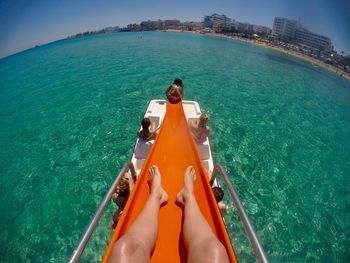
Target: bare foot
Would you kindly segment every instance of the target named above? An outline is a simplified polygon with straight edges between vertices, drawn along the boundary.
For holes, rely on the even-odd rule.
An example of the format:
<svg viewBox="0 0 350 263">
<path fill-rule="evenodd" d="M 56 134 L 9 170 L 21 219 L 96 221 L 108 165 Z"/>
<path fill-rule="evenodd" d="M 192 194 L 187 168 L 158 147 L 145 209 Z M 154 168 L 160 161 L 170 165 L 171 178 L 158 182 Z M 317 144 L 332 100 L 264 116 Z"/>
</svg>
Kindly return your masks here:
<svg viewBox="0 0 350 263">
<path fill-rule="evenodd" d="M 161 176 L 157 166 L 153 165 L 150 169 L 148 175 L 148 182 L 150 186 L 151 190 L 151 195 L 152 195 L 159 199 L 161 205 L 167 202 L 168 200 L 168 195 L 164 190 L 161 185 Z"/>
<path fill-rule="evenodd" d="M 189 166 L 186 170 L 184 174 L 184 186 L 181 191 L 177 194 L 177 202 L 178 202 L 183 205 L 184 205 L 185 201 L 186 201 L 192 196 L 194 196 L 194 183 L 196 179 L 195 171 L 192 166 Z"/>
</svg>

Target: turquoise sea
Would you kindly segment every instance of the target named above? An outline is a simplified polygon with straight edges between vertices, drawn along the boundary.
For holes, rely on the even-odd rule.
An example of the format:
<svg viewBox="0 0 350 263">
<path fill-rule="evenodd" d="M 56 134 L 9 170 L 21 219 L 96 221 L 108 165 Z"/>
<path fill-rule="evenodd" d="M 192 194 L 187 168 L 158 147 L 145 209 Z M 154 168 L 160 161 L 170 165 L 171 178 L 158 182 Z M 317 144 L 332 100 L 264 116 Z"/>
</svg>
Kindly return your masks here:
<svg viewBox="0 0 350 263">
<path fill-rule="evenodd" d="M 164 91 L 175 77 L 181 77 L 185 85 L 185 99 L 196 100 L 211 117 L 211 140 L 214 159 L 227 169 L 271 262 L 350 262 L 350 82 L 324 70 L 290 56 L 257 46 L 230 40 L 188 33 L 143 32 L 100 35 L 62 41 L 35 48 L 0 60 L 0 205 L 1 211 L 0 262 L 66 262 L 69 256 L 114 178 L 124 163 L 130 159 L 139 124 L 149 101 L 155 98 L 164 98 Z M 227 199 L 229 211 L 225 219 L 240 262 L 255 262 L 254 258 L 233 206 Z M 95 262 L 99 260 L 111 233 L 109 223 L 115 207 L 110 205 L 81 262 Z"/>
</svg>

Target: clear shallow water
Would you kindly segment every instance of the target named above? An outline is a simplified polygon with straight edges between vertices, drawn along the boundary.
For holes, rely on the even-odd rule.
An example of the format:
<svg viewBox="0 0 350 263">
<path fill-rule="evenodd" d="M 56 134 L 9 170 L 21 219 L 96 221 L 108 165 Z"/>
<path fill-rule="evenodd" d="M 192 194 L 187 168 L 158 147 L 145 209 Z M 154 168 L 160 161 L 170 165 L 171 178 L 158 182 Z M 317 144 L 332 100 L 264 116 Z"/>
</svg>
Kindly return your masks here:
<svg viewBox="0 0 350 263">
<path fill-rule="evenodd" d="M 350 169 L 350 82 L 294 58 L 263 48 L 232 41 L 192 34 L 150 32 L 103 35 L 59 42 L 37 48 L 0 60 L 0 113 L 1 117 L 0 158 L 0 199 L 2 232 L 0 238 L 1 262 L 59 262 L 66 261 L 111 182 L 122 166 L 130 158 L 136 132 L 149 100 L 162 97 L 166 88 L 176 76 L 182 77 L 185 84 L 185 98 L 199 101 L 203 109 L 211 114 L 211 138 L 214 160 L 227 168 L 271 262 L 348 262 L 350 258 L 350 182 L 348 178 Z M 239 258 L 243 262 L 254 262 L 252 254 L 231 204 L 229 204 L 229 215 L 225 218 Z M 95 249 L 103 251 L 111 231 L 108 226 L 113 210 L 112 205 L 103 219 L 82 261 L 92 262 L 98 259 Z"/>
</svg>

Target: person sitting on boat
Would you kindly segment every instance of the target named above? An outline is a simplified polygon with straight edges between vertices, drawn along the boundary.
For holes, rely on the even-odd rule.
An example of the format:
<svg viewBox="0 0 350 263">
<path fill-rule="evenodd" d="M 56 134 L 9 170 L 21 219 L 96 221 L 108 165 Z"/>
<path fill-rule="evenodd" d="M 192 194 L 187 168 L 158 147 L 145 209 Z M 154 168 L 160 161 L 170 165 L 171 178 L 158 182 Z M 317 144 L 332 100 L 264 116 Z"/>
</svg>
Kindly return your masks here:
<svg viewBox="0 0 350 263">
<path fill-rule="evenodd" d="M 173 84 L 177 84 L 176 85 L 181 87 L 183 90 L 183 83 L 181 79 L 180 78 L 176 78 L 173 82 Z"/>
<path fill-rule="evenodd" d="M 223 190 L 219 187 L 216 186 L 212 188 L 212 190 L 214 194 L 214 196 L 218 204 L 219 209 L 222 216 L 225 216 L 227 213 L 227 208 L 223 201 L 224 194 Z"/>
<path fill-rule="evenodd" d="M 158 232 L 158 217 L 161 206 L 166 204 L 168 200 L 168 195 L 163 188 L 161 184 L 161 175 L 157 167 L 154 165 L 149 169 L 148 179 L 150 190 L 150 194 L 142 211 L 124 235 L 114 244 L 110 255 L 108 259 L 108 263 L 121 262 L 150 262 L 150 258 L 156 244 Z M 229 258 L 225 248 L 215 235 L 202 213 L 196 200 L 194 193 L 194 185 L 196 178 L 195 170 L 189 165 L 184 174 L 184 185 L 181 191 L 177 194 L 176 201 L 183 206 L 184 214 L 183 230 L 182 233 L 188 254 L 188 262 L 214 262 L 229 263 Z"/>
<path fill-rule="evenodd" d="M 156 136 L 157 133 L 155 121 L 151 123 L 151 120 L 147 117 L 146 117 L 141 121 L 142 130 L 137 133 L 138 137 L 143 139 L 146 140 L 153 140 Z"/>
<path fill-rule="evenodd" d="M 203 143 L 209 135 L 210 129 L 207 124 L 208 124 L 209 120 L 209 115 L 205 113 L 202 113 L 200 116 L 199 120 L 194 121 L 190 123 L 190 125 L 191 131 L 197 143 Z"/>
<path fill-rule="evenodd" d="M 115 192 L 112 196 L 113 201 L 118 207 L 117 211 L 114 214 L 112 220 L 112 228 L 115 228 L 119 220 L 121 214 L 127 202 L 129 196 L 134 184 L 133 180 L 130 173 L 125 173 L 117 186 Z"/>
<path fill-rule="evenodd" d="M 177 78 L 177 79 L 174 80 L 173 84 L 169 86 L 165 93 L 167 98 L 169 102 L 175 104 L 180 102 L 183 96 L 183 85 L 182 80 Z"/>
</svg>

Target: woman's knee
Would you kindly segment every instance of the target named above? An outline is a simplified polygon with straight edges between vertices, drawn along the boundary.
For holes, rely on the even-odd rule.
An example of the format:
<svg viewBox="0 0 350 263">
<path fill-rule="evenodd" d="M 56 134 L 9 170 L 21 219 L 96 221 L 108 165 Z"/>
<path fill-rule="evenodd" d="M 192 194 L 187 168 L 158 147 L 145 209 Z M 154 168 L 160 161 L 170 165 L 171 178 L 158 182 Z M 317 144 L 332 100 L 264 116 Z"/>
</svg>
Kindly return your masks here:
<svg viewBox="0 0 350 263">
<path fill-rule="evenodd" d="M 189 258 L 194 260 L 189 260 L 192 262 L 205 262 L 209 259 L 209 262 L 227 262 L 228 258 L 227 253 L 225 248 L 221 243 L 220 241 L 215 238 L 209 238 L 197 243 L 189 252 L 190 253 Z"/>
<path fill-rule="evenodd" d="M 145 258 L 145 256 L 148 261 L 149 259 L 149 255 L 148 255 L 146 247 L 144 243 L 138 239 L 133 237 L 124 237 L 119 240 L 116 243 L 113 247 L 111 255 L 109 259 L 109 262 L 114 262 L 113 259 L 124 259 L 127 261 L 134 259 L 141 258 Z"/>
</svg>

